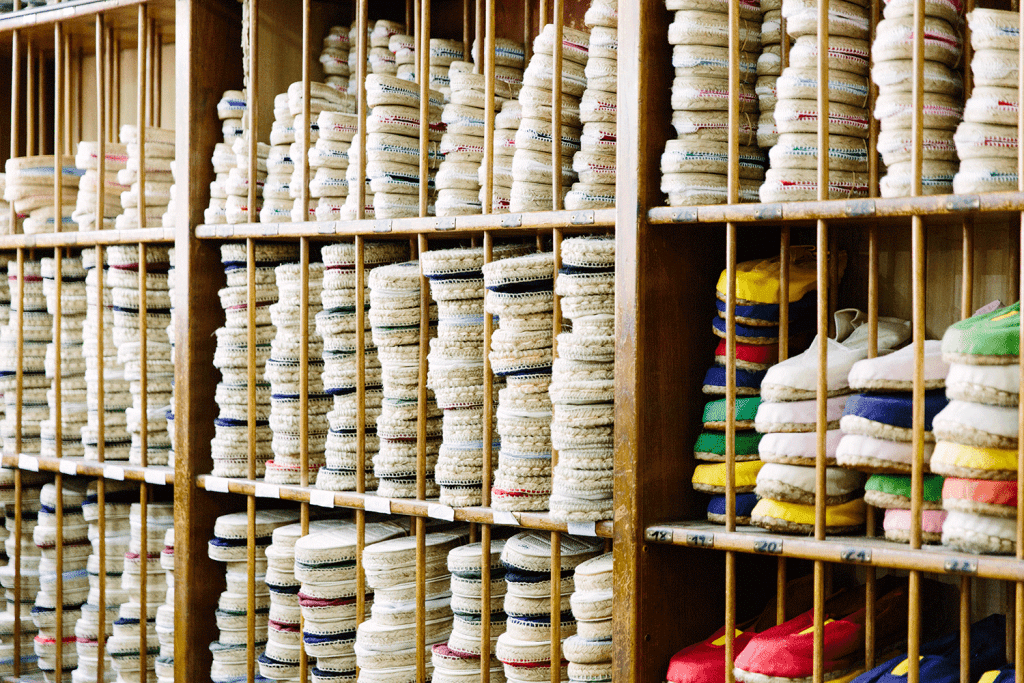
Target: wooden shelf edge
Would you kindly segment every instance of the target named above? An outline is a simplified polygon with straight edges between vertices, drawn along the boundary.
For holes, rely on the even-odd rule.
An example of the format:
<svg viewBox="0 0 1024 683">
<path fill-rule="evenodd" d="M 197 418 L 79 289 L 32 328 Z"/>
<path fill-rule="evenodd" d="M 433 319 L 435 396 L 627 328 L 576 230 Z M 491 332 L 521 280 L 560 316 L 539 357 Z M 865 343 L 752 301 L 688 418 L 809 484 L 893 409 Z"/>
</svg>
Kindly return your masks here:
<svg viewBox="0 0 1024 683">
<path fill-rule="evenodd" d="M 733 222 L 750 223 L 774 223 L 790 221 L 808 221 L 818 219 L 841 220 L 860 220 L 876 218 L 908 217 L 913 215 L 932 216 L 948 216 L 1000 212 L 1024 212 L 1024 192 L 994 192 L 968 195 L 942 195 L 910 197 L 771 203 L 763 204 L 759 203 L 689 207 L 657 207 L 648 211 L 649 224 L 666 225 Z"/>
<path fill-rule="evenodd" d="M 1012 581 L 1024 581 L 1024 562 L 1009 556 L 976 555 L 952 551 L 941 546 L 930 545 L 918 550 L 911 549 L 909 545 L 888 541 L 883 538 L 871 538 L 859 536 L 842 537 L 838 536 L 819 541 L 809 537 L 772 534 L 756 527 L 740 527 L 729 533 L 724 527 L 703 522 L 681 522 L 648 526 L 645 530 L 645 540 L 653 543 L 824 561 L 835 563 L 858 564 L 906 570 L 917 570 L 937 574 L 968 575 L 992 579 Z"/>
<path fill-rule="evenodd" d="M 23 9 L 16 12 L 7 13 L 0 15 L 0 33 L 23 28 L 70 21 L 77 18 L 86 17 L 112 10 L 144 4 L 158 4 L 151 0 L 72 0 L 51 5 Z"/>
<path fill-rule="evenodd" d="M 174 228 L 143 228 L 120 230 L 109 230 L 78 232 L 45 233 L 29 235 L 0 235 L 0 250 L 23 248 L 68 247 L 82 247 L 133 244 L 141 242 L 154 243 L 174 243 Z"/>
<path fill-rule="evenodd" d="M 126 461 L 109 461 L 102 463 L 84 460 L 83 458 L 51 458 L 25 454 L 19 455 L 5 454 L 0 458 L 0 462 L 4 467 L 29 471 L 41 471 L 67 474 L 77 476 L 101 477 L 106 479 L 140 481 L 158 485 L 174 485 L 174 469 L 163 466 L 144 467 L 130 464 Z"/>
<path fill-rule="evenodd" d="M 353 492 L 328 492 L 310 487 L 270 484 L 260 481 L 199 475 L 197 479 L 197 486 L 208 491 L 223 492 L 299 502 L 308 502 L 317 506 L 356 509 L 406 516 L 429 517 L 448 520 L 508 526 L 520 526 L 526 529 L 563 532 L 609 538 L 613 537 L 613 523 L 609 521 L 594 523 L 568 524 L 554 520 L 545 512 L 525 512 L 503 513 L 484 507 L 472 507 L 454 508 L 439 504 L 437 500 L 392 499 Z"/>
<path fill-rule="evenodd" d="M 475 215 L 441 218 L 434 217 L 351 221 L 318 221 L 268 224 L 260 223 L 201 225 L 196 227 L 196 237 L 204 239 L 312 237 L 370 235 L 403 235 L 427 233 L 443 235 L 463 231 L 499 230 L 509 232 L 559 228 L 571 231 L 585 231 L 595 228 L 612 228 L 615 224 L 615 208 L 583 211 L 558 211 L 506 214 Z"/>
</svg>

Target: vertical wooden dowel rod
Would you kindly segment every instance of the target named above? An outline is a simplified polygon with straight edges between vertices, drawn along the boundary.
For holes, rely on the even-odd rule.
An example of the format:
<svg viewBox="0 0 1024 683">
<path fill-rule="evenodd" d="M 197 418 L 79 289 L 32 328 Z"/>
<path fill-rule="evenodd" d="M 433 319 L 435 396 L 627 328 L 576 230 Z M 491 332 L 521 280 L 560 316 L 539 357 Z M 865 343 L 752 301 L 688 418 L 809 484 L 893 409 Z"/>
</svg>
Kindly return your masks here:
<svg viewBox="0 0 1024 683">
<path fill-rule="evenodd" d="M 146 98 L 148 75 L 145 56 L 147 49 L 148 19 L 148 5 L 140 4 L 138 8 L 138 42 L 137 54 L 138 58 L 137 73 L 137 117 L 139 159 L 138 182 L 138 224 L 140 228 L 148 227 L 146 216 L 146 157 L 145 150 L 147 115 Z"/>
<path fill-rule="evenodd" d="M 429 152 L 430 116 L 430 58 L 431 12 L 431 0 L 420 0 L 422 7 L 420 13 L 420 20 L 417 30 L 419 37 L 419 64 L 420 92 L 419 171 L 420 184 L 419 189 L 419 217 L 426 217 L 428 209 L 429 191 L 428 182 L 430 165 Z"/>
<path fill-rule="evenodd" d="M 140 460 L 143 467 L 148 466 L 148 340 L 148 262 L 148 248 L 146 243 L 140 243 L 138 249 L 139 261 L 138 265 L 139 285 L 139 413 L 140 432 L 139 436 Z M 140 159 L 140 168 L 142 163 L 145 159 Z"/>
<path fill-rule="evenodd" d="M 259 4 L 258 0 L 247 0 L 249 4 L 248 14 L 249 18 L 248 33 L 249 51 L 247 101 L 246 111 L 249 127 L 246 133 L 248 146 L 248 164 L 247 222 L 254 223 L 258 221 L 257 208 L 258 199 L 257 194 L 258 173 L 257 144 L 259 119 L 258 110 L 259 77 L 258 70 L 258 51 L 259 47 L 258 14 Z"/>
<path fill-rule="evenodd" d="M 815 636 L 813 640 L 813 660 L 812 683 L 824 683 L 824 650 L 822 637 L 824 629 L 824 604 L 826 592 L 825 567 L 824 562 L 816 560 L 813 565 L 813 627 Z"/>
<path fill-rule="evenodd" d="M 550 683 L 561 683 L 561 662 L 562 658 L 561 645 L 562 638 L 561 629 L 561 536 L 559 532 L 551 532 L 551 556 L 550 625 L 551 629 L 550 638 Z M 484 610 L 489 606 L 482 606 Z"/>
<path fill-rule="evenodd" d="M 971 640 L 970 627 L 972 622 L 971 607 L 971 597 L 972 582 L 969 576 L 963 575 L 960 580 L 959 608 L 959 683 L 974 683 L 971 679 L 971 655 L 970 650 Z"/>
<path fill-rule="evenodd" d="M 725 634 L 724 653 L 726 674 L 725 683 L 732 683 L 736 680 L 734 672 L 736 623 L 736 557 L 734 551 L 725 551 L 725 588 L 724 592 L 725 604 Z"/>
<path fill-rule="evenodd" d="M 874 567 L 868 567 L 865 586 L 865 657 L 866 667 L 874 667 L 875 658 L 876 624 L 875 606 L 876 602 L 876 576 Z"/>
<path fill-rule="evenodd" d="M 162 88 L 163 80 L 162 76 L 163 44 L 163 34 L 158 31 L 154 21 L 154 85 L 153 87 L 154 99 L 152 107 L 154 114 L 154 125 L 157 127 L 162 127 Z"/>
<path fill-rule="evenodd" d="M 26 118 L 25 122 L 26 140 L 26 156 L 40 153 L 38 151 L 36 124 L 37 120 L 36 110 L 39 102 L 36 91 L 36 61 L 34 53 L 33 39 L 26 37 Z"/>
<path fill-rule="evenodd" d="M 878 284 L 879 277 L 878 268 L 879 251 L 878 242 L 878 226 L 876 221 L 869 226 L 868 239 L 868 330 L 869 334 L 868 341 L 868 357 L 873 358 L 877 356 L 878 347 L 878 299 L 879 295 Z"/>
<path fill-rule="evenodd" d="M 826 477 L 826 449 L 828 377 L 827 344 L 825 340 L 828 336 L 829 325 L 828 314 L 829 288 L 828 265 L 828 226 L 825 220 L 817 220 L 817 314 L 818 364 L 816 418 L 816 465 L 815 526 L 814 533 L 816 540 L 824 540 L 826 533 L 825 503 Z M 819 186 L 819 197 L 823 189 Z"/>
<path fill-rule="evenodd" d="M 736 522 L 735 479 L 735 444 L 736 422 L 735 416 L 737 395 L 736 382 L 736 336 L 737 332 L 735 316 L 736 300 L 737 238 L 736 224 L 730 222 L 726 224 L 726 369 L 726 428 L 725 433 L 726 483 L 726 531 L 735 531 Z"/>
<path fill-rule="evenodd" d="M 492 530 L 490 525 L 484 523 L 481 527 L 481 632 L 480 646 L 481 650 L 480 661 L 480 683 L 490 683 L 491 637 L 491 543 Z M 485 478 L 484 483 L 486 488 L 487 482 Z"/>
<path fill-rule="evenodd" d="M 311 145 L 311 64 L 312 60 L 311 49 L 311 0 L 303 0 L 302 7 L 302 82 L 303 94 L 302 113 L 303 129 L 301 135 L 302 151 L 301 170 L 302 184 L 300 188 L 300 205 L 303 221 L 310 221 L 310 197 L 309 186 L 310 182 L 309 149 Z"/>
<path fill-rule="evenodd" d="M 483 72 L 485 76 L 485 109 L 483 169 L 484 175 L 482 190 L 482 213 L 488 214 L 493 211 L 494 149 L 495 133 L 494 129 L 495 111 L 495 0 L 483 0 L 485 6 L 484 17 L 478 16 L 478 27 L 483 23 L 483 40 L 478 33 L 477 41 L 481 46 L 483 65 Z"/>
<path fill-rule="evenodd" d="M 780 625 L 786 621 L 787 605 L 787 595 L 786 591 L 787 579 L 787 561 L 785 557 L 779 557 L 777 560 L 776 583 L 776 625 Z"/>
<path fill-rule="evenodd" d="M 418 516 L 415 520 L 416 542 L 416 617 L 415 632 L 417 683 L 426 683 L 426 655 L 425 651 L 426 637 L 426 542 L 425 537 L 426 519 Z"/>
<path fill-rule="evenodd" d="M 62 387 L 63 373 L 63 359 L 62 300 L 62 249 L 58 247 L 54 249 L 54 297 L 53 328 L 54 362 L 52 387 L 54 395 L 54 402 L 50 418 L 54 421 L 55 443 L 55 456 L 60 459 L 63 455 L 62 443 L 63 439 L 62 419 L 63 401 Z"/>
<path fill-rule="evenodd" d="M 38 91 L 38 100 L 35 114 L 36 112 L 38 135 L 38 149 L 37 154 L 42 155 L 46 153 L 46 113 L 49 107 L 47 100 L 47 96 L 45 70 L 45 58 L 40 48 L 36 64 L 37 69 Z"/>
<path fill-rule="evenodd" d="M 64 115 L 65 111 L 62 105 L 63 95 L 64 66 L 63 61 L 63 25 L 57 21 L 54 25 L 54 109 L 53 149 L 55 158 L 53 179 L 54 203 L 54 232 L 60 232 L 63 226 L 63 188 L 64 148 Z"/>
<path fill-rule="evenodd" d="M 21 127 L 21 117 L 20 106 L 21 102 L 20 83 L 20 30 L 12 30 L 11 35 L 11 89 L 10 118 L 10 144 L 9 148 L 11 158 L 19 157 L 19 138 Z M 17 234 L 17 213 L 12 202 L 8 210 L 8 230 L 10 234 Z"/>
<path fill-rule="evenodd" d="M 779 361 L 789 358 L 789 332 L 790 312 L 789 299 L 791 234 L 789 226 L 783 226 L 780 231 L 780 243 L 779 316 Z"/>
<path fill-rule="evenodd" d="M 256 527 L 255 520 L 256 508 L 254 495 L 247 495 L 247 603 L 246 626 L 247 630 L 246 651 L 246 675 L 248 683 L 255 683 L 256 661 L 256 597 Z"/>
<path fill-rule="evenodd" d="M 299 242 L 300 252 L 299 285 L 300 285 L 299 320 L 300 335 L 299 342 L 299 409 L 300 465 L 300 482 L 303 487 L 308 487 L 309 483 L 309 345 L 309 296 L 310 242 L 308 237 L 302 237 Z"/>
<path fill-rule="evenodd" d="M 355 312 L 356 322 L 355 329 L 356 369 L 356 489 L 359 494 L 365 492 L 366 426 L 366 403 L 365 370 L 366 360 L 365 337 L 366 326 L 365 307 L 365 284 L 366 280 L 365 261 L 365 238 L 361 235 L 357 235 L 354 242 L 355 260 Z"/>
<path fill-rule="evenodd" d="M 974 284 L 974 237 L 975 233 L 974 218 L 970 216 L 965 218 L 962 225 L 962 263 L 961 286 L 961 309 L 960 316 L 962 320 L 971 316 L 973 312 Z"/>
<path fill-rule="evenodd" d="M 55 504 L 56 531 L 55 546 L 55 675 L 56 681 L 63 681 L 63 633 L 64 611 L 63 607 L 64 599 L 64 544 L 63 483 L 63 474 L 57 473 L 54 478 L 55 495 L 56 499 Z M 15 636 L 20 638 L 20 634 Z"/>
<path fill-rule="evenodd" d="M 552 0 L 554 35 L 553 39 L 552 100 L 552 118 L 551 122 L 552 132 L 551 150 L 552 154 L 552 210 L 562 210 L 562 182 L 563 178 L 562 163 L 562 145 L 563 141 L 562 126 L 563 61 L 564 9 L 564 0 Z"/>
<path fill-rule="evenodd" d="M 426 385 L 427 373 L 427 358 L 429 347 L 430 308 L 429 283 L 422 270 L 422 257 L 428 248 L 427 235 L 420 233 L 418 237 L 417 251 L 421 266 L 419 283 L 420 287 L 420 311 L 417 410 L 417 463 L 416 467 L 417 499 L 426 499 L 427 418 L 427 389 Z"/>
<path fill-rule="evenodd" d="M 97 159 L 97 183 L 101 190 L 96 193 L 96 206 L 94 230 L 105 229 L 105 199 L 106 159 L 107 95 L 105 48 L 104 44 L 106 34 L 104 14 L 98 13 L 95 20 L 96 65 L 95 72 L 96 83 Z M 102 296 L 97 296 L 97 324 L 102 328 Z M 96 271 L 102 282 L 102 269 L 101 250 L 97 247 Z M 99 379 L 98 388 L 102 392 L 102 379 Z M 98 354 L 97 362 L 102 362 L 101 358 L 102 354 Z M 97 424 L 102 424 L 104 420 L 100 419 Z M 98 439 L 102 442 L 102 436 Z"/>
<path fill-rule="evenodd" d="M 907 677 L 908 683 L 919 683 L 920 633 L 920 604 L 921 572 L 912 569 L 908 576 L 909 595 L 908 624 L 908 639 L 907 656 L 908 668 Z"/>
<path fill-rule="evenodd" d="M 246 239 L 247 285 L 246 311 L 247 315 L 247 459 L 247 475 L 250 480 L 256 479 L 256 430 L 257 422 L 256 375 L 257 371 L 256 348 L 257 343 L 256 328 L 256 270 L 257 266 L 254 239 Z"/>
<path fill-rule="evenodd" d="M 139 588 L 139 644 L 140 662 L 139 683 L 149 683 L 147 667 L 141 665 L 148 657 L 148 598 L 147 594 L 148 586 L 148 490 L 149 484 L 141 481 L 139 491 L 140 509 Z"/>
<path fill-rule="evenodd" d="M 553 295 L 552 330 L 552 358 L 558 358 L 558 335 L 562 331 L 563 319 L 561 307 L 561 298 L 556 291 Z M 557 228 L 552 233 L 553 271 L 556 283 L 561 267 L 561 249 L 563 237 L 563 231 Z M 552 473 L 558 462 L 558 451 L 552 447 L 551 462 Z"/>
<path fill-rule="evenodd" d="M 357 32 L 357 69 L 356 76 L 359 87 L 357 87 L 357 121 L 358 151 L 358 171 L 356 176 L 358 180 L 356 213 L 359 220 L 365 219 L 366 195 L 366 184 L 365 180 L 366 158 L 365 154 L 367 129 L 366 122 L 368 112 L 367 108 L 366 91 L 364 86 L 367 72 L 367 50 L 368 0 L 357 0 L 358 9 Z"/>
<path fill-rule="evenodd" d="M 16 253 L 17 291 L 13 301 L 18 304 L 14 317 L 16 333 L 15 412 L 15 452 L 20 454 L 22 450 L 23 391 L 24 321 L 25 289 L 24 285 L 25 265 L 24 249 L 19 248 Z M 21 633 L 21 610 L 23 591 L 21 579 L 22 542 L 23 538 L 22 520 L 23 516 L 22 503 L 22 472 L 20 468 L 15 471 L 15 525 L 14 534 L 16 551 L 13 559 L 15 572 L 14 599 L 13 633 Z M 14 651 L 15 675 L 21 675 L 21 638 L 14 638 Z"/>
<path fill-rule="evenodd" d="M 73 153 L 73 127 L 72 123 L 74 119 L 72 107 L 73 81 L 73 72 L 75 68 L 72 59 L 72 38 L 70 33 L 65 32 L 63 36 L 62 51 L 62 70 L 61 77 L 63 81 L 61 98 L 59 101 L 63 111 L 64 126 L 61 132 L 63 136 L 63 149 L 69 154 Z"/>
<path fill-rule="evenodd" d="M 493 378 L 489 354 L 493 332 L 493 316 L 485 310 L 483 318 L 484 331 L 483 338 L 483 364 L 484 385 L 483 398 L 483 449 L 481 505 L 487 508 L 490 504 L 491 496 L 493 445 L 494 447 L 494 423 Z M 490 263 L 493 259 L 493 234 L 489 231 L 485 231 L 483 236 L 484 264 Z M 486 525 L 485 530 L 486 538 L 490 538 L 491 529 Z M 493 6 L 493 0 L 486 0 L 489 6 Z M 482 666 L 489 669 L 489 663 L 485 662 Z M 485 601 L 482 605 L 490 604 Z"/>
<path fill-rule="evenodd" d="M 532 27 L 531 16 L 533 5 L 533 0 L 523 0 L 523 45 L 524 49 L 525 63 L 528 64 L 532 54 Z M 491 0 L 492 3 L 498 0 Z"/>
<path fill-rule="evenodd" d="M 473 26 L 471 19 L 471 0 L 462 0 L 462 8 L 463 28 L 462 32 L 463 44 L 463 61 L 473 61 L 471 50 L 471 34 Z M 479 73 L 479 68 L 475 66 L 474 71 Z"/>
</svg>

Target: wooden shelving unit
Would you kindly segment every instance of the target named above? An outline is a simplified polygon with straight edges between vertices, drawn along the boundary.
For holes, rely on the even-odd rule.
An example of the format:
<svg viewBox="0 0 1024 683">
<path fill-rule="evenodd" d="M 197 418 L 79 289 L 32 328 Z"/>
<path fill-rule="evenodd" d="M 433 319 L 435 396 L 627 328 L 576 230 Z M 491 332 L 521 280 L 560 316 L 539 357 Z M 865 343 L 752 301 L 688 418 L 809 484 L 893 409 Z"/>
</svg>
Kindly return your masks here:
<svg viewBox="0 0 1024 683">
<path fill-rule="evenodd" d="M 129 56 L 139 42 L 139 15 L 158 28 L 174 73 L 158 87 L 164 126 L 176 130 L 176 221 L 173 227 L 0 236 L 0 252 L 31 258 L 113 245 L 173 245 L 175 252 L 175 468 L 9 453 L 0 457 L 3 467 L 64 477 L 138 481 L 141 502 L 172 497 L 175 506 L 176 680 L 209 681 L 215 612 L 223 567 L 208 557 L 207 545 L 219 514 L 275 507 L 298 509 L 304 521 L 332 510 L 365 525 L 367 513 L 410 519 L 410 533 L 422 537 L 428 519 L 473 524 L 474 537 L 488 546 L 490 539 L 525 529 L 605 538 L 615 558 L 614 683 L 660 683 L 672 653 L 761 608 L 787 576 L 814 571 L 816 605 L 825 599 L 825 575 L 873 581 L 884 570 L 936 576 L 960 586 L 960 603 L 921 605 L 920 596 L 911 598 L 912 625 L 940 611 L 958 611 L 961 627 L 972 619 L 972 595 L 983 595 L 991 606 L 1000 588 L 1016 595 L 1016 615 L 1024 614 L 1024 537 L 1019 537 L 1017 557 L 973 556 L 940 547 L 917 548 L 872 537 L 784 536 L 753 528 L 705 523 L 704 498 L 691 489 L 692 449 L 706 397 L 700 387 L 718 341 L 709 331 L 718 274 L 746 259 L 770 256 L 799 243 L 847 251 L 850 264 L 841 282 L 824 266 L 819 278 L 822 311 L 857 305 L 873 314 L 912 317 L 919 323 L 918 340 L 931 337 L 995 297 L 1010 302 L 1020 297 L 1020 216 L 1024 209 L 1024 185 L 1021 192 L 880 198 L 874 169 L 872 197 L 864 199 L 668 208 L 660 187 L 660 156 L 672 133 L 670 96 L 674 71 L 666 35 L 672 17 L 663 0 L 620 0 L 616 209 L 346 221 L 205 225 L 214 146 L 222 137 L 214 109 L 223 92 L 243 87 L 242 4 L 234 0 L 76 0 L 0 15 L 0 69 L 11 69 L 14 87 L 0 92 L 0 109 L 19 112 L 0 153 L 52 150 L 56 71 L 53 34 L 71 36 L 71 62 L 83 67 L 70 81 L 92 118 L 135 124 L 138 78 Z M 615 518 L 595 524 L 562 524 L 546 513 L 501 513 L 486 505 L 454 509 L 424 497 L 390 500 L 362 491 L 326 493 L 308 485 L 272 485 L 254 478 L 213 478 L 210 450 L 215 414 L 214 332 L 224 320 L 217 293 L 224 284 L 219 248 L 223 242 L 294 242 L 308 265 L 311 249 L 331 241 L 410 240 L 414 250 L 457 243 L 488 244 L 510 237 L 530 237 L 556 248 L 564 236 L 614 232 L 616 243 Z M 433 37 L 499 36 L 529 41 L 552 15 L 581 27 L 585 0 L 474 0 L 354 0 L 350 2 L 242 0 L 255 12 L 258 46 L 248 66 L 260 140 L 267 140 L 275 95 L 294 82 L 322 77 L 314 55 L 322 31 L 331 25 L 383 18 L 416 23 L 423 13 L 432 18 Z M 97 28 L 118 50 L 116 78 L 118 117 L 92 102 Z M 1012 630 L 1008 640 L 1024 674 L 1024 632 Z M 98 135 L 78 122 L 85 140 Z M 909 642 L 920 644 L 920 632 L 910 629 Z M 142 89 L 156 72 L 143 70 Z M 1013 598 L 1000 603 L 1011 614 Z"/>
</svg>

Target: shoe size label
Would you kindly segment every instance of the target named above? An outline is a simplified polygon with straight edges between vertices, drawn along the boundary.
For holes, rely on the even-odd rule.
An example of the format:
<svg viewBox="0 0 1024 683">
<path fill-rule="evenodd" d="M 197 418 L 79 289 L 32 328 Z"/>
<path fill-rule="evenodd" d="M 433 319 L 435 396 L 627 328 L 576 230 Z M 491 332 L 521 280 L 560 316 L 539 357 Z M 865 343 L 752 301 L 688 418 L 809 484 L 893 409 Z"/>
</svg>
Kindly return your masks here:
<svg viewBox="0 0 1024 683">
<path fill-rule="evenodd" d="M 685 541 L 686 545 L 705 548 L 714 548 L 714 534 L 702 532 L 687 532 Z"/>
<path fill-rule="evenodd" d="M 783 541 L 780 539 L 758 539 L 754 541 L 753 548 L 756 553 L 771 554 L 781 554 L 783 551 Z"/>
<path fill-rule="evenodd" d="M 944 568 L 946 572 L 962 574 L 976 574 L 978 570 L 978 565 L 977 560 L 970 558 L 951 558 L 944 561 Z"/>
<path fill-rule="evenodd" d="M 662 543 L 671 543 L 673 540 L 673 530 L 668 528 L 650 527 L 646 529 L 645 537 L 647 541 Z"/>
<path fill-rule="evenodd" d="M 872 552 L 869 548 L 846 547 L 841 550 L 840 557 L 843 562 L 865 563 L 870 563 L 872 558 Z"/>
</svg>

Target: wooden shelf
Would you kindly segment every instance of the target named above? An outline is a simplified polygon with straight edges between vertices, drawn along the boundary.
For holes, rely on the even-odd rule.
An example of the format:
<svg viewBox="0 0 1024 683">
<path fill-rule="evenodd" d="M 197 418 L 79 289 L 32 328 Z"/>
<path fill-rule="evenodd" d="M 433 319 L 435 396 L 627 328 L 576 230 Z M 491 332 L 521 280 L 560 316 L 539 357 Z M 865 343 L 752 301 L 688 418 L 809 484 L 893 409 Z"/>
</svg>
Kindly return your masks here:
<svg viewBox="0 0 1024 683">
<path fill-rule="evenodd" d="M 130 9 L 146 3 L 150 8 L 151 17 L 159 20 L 173 32 L 174 16 L 174 3 L 169 0 L 69 0 L 69 1 L 28 8 L 0 15 L 0 34 L 18 29 L 28 29 L 50 25 L 59 22 L 67 24 L 82 20 L 92 21 L 92 17 L 103 12 L 109 19 L 120 18 L 128 19 L 131 14 Z"/>
<path fill-rule="evenodd" d="M 130 464 L 126 461 L 110 461 L 102 463 L 81 458 L 50 458 L 24 454 L 20 455 L 6 454 L 0 457 L 0 462 L 5 467 L 33 471 L 59 472 L 67 475 L 97 477 L 116 480 L 144 481 L 151 484 L 162 485 L 174 485 L 174 468 L 162 466 L 144 467 Z"/>
<path fill-rule="evenodd" d="M 201 225 L 196 228 L 196 236 L 203 239 L 221 239 L 349 236 L 376 234 L 382 235 L 449 234 L 495 231 L 514 233 L 530 232 L 535 230 L 559 228 L 572 232 L 587 232 L 595 228 L 612 228 L 615 224 L 615 209 L 533 212 L 532 213 L 476 215 L 441 218 L 434 217 L 352 221 L 317 221 L 293 223 L 260 223 Z"/>
<path fill-rule="evenodd" d="M 0 235 L 0 250 L 5 249 L 54 247 L 83 247 L 143 243 L 174 243 L 174 228 L 159 228 L 142 228 L 122 230 L 111 230 L 75 232 L 46 233 L 27 235 Z"/>
<path fill-rule="evenodd" d="M 331 492 L 303 486 L 269 484 L 261 481 L 200 475 L 197 479 L 198 486 L 208 491 L 224 492 L 264 498 L 306 502 L 323 507 L 340 507 L 392 514 L 489 524 L 520 526 L 524 528 L 613 538 L 613 522 L 568 524 L 554 520 L 546 512 L 524 512 L 504 513 L 483 507 L 454 508 L 441 504 L 436 500 L 398 499 L 382 498 L 372 494 L 362 494 L 354 492 Z"/>
<path fill-rule="evenodd" d="M 1016 212 L 1024 211 L 1024 194 L 1016 191 L 967 195 L 941 195 L 913 197 L 771 203 L 759 203 L 689 207 L 658 207 L 650 210 L 648 216 L 650 224 L 666 225 L 692 223 L 774 223 L 796 221 L 813 221 L 819 219 L 854 221 L 858 220 L 909 217 L 914 215 L 929 216 L 962 216 L 981 213 Z"/>
<path fill-rule="evenodd" d="M 756 527 L 739 527 L 733 532 L 726 531 L 724 526 L 710 524 L 706 522 L 681 522 L 647 526 L 644 539 L 653 543 L 797 558 L 847 564 L 858 564 L 906 570 L 920 570 L 928 573 L 977 576 L 983 578 L 1013 581 L 1024 581 L 1024 562 L 1009 556 L 977 555 L 956 552 L 942 546 L 928 545 L 919 550 L 912 550 L 909 545 L 888 541 L 883 538 L 871 538 L 860 536 L 835 536 L 822 541 L 809 537 L 772 534 Z"/>
</svg>

